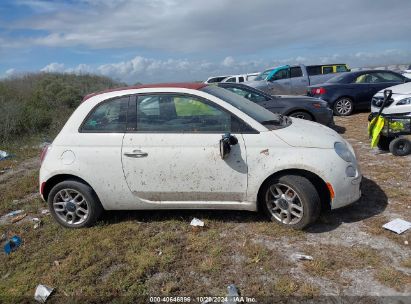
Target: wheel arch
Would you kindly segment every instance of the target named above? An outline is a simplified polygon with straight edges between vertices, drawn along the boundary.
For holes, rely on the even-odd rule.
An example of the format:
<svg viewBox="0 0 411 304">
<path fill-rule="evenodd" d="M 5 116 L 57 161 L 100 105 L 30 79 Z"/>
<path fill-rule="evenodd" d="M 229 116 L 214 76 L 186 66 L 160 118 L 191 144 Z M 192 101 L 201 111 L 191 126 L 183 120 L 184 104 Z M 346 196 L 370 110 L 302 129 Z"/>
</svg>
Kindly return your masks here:
<svg viewBox="0 0 411 304">
<path fill-rule="evenodd" d="M 261 208 L 260 204 L 262 203 L 262 197 L 263 195 L 262 190 L 266 184 L 270 179 L 274 177 L 278 177 L 288 175 L 295 175 L 302 176 L 308 179 L 313 184 L 317 191 L 321 201 L 321 210 L 331 210 L 331 196 L 330 191 L 327 186 L 326 182 L 319 176 L 317 174 L 307 170 L 301 169 L 297 169 L 293 168 L 291 169 L 287 169 L 281 170 L 272 174 L 266 178 L 259 188 L 257 196 L 257 205 L 259 209 Z"/>
<path fill-rule="evenodd" d="M 288 112 L 283 115 L 289 116 L 295 113 L 299 112 L 303 112 L 309 115 L 312 119 L 312 121 L 316 122 L 316 120 L 315 116 L 308 111 L 309 110 L 297 108 L 293 108 L 293 109 L 286 111 Z"/>
<path fill-rule="evenodd" d="M 71 180 L 80 182 L 90 187 L 96 195 L 98 197 L 92 186 L 87 182 L 83 179 L 77 176 L 69 174 L 60 174 L 53 176 L 46 181 L 43 189 L 43 193 L 42 194 L 45 201 L 47 201 L 49 196 L 50 192 L 54 186 L 63 181 Z"/>
</svg>

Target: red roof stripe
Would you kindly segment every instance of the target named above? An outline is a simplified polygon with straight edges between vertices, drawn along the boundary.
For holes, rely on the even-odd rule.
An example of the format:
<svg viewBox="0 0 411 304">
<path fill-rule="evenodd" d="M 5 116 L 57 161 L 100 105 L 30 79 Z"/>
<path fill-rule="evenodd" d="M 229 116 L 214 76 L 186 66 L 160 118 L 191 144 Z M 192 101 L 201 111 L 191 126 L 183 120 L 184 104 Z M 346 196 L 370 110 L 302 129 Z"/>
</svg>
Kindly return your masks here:
<svg viewBox="0 0 411 304">
<path fill-rule="evenodd" d="M 94 96 L 100 95 L 100 94 L 119 91 L 128 90 L 140 89 L 147 88 L 183 88 L 188 89 L 199 90 L 204 87 L 208 85 L 204 83 L 161 83 L 159 84 L 151 84 L 132 86 L 126 87 L 122 87 L 110 89 L 89 94 L 84 97 L 83 100 L 84 101 Z"/>
</svg>

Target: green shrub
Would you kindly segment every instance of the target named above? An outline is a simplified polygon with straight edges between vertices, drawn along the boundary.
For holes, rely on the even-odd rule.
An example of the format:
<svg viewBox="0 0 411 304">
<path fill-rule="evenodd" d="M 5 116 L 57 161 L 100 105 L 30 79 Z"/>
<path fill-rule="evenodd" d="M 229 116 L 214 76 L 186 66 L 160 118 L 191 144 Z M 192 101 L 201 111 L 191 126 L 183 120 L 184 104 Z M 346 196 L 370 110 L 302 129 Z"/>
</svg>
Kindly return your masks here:
<svg viewBox="0 0 411 304">
<path fill-rule="evenodd" d="M 43 133 L 53 137 L 59 131 L 73 111 L 81 102 L 83 97 L 90 93 L 106 89 L 120 86 L 124 86 L 124 84 L 116 82 L 109 78 L 95 75 L 82 75 L 47 73 L 41 73 L 37 74 L 28 74 L 17 78 L 5 79 L 0 81 L 0 142 L 11 141 L 26 136 Z"/>
</svg>

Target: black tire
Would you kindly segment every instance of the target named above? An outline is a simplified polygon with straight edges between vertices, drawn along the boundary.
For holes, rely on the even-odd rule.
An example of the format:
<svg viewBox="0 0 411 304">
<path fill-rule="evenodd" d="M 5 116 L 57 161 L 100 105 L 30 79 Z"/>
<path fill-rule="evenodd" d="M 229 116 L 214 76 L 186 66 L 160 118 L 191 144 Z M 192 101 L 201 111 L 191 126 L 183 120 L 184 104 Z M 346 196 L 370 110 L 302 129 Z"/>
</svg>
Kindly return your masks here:
<svg viewBox="0 0 411 304">
<path fill-rule="evenodd" d="M 66 180 L 55 185 L 51 190 L 48 196 L 48 203 L 50 212 L 56 221 L 61 225 L 68 228 L 80 228 L 92 226 L 100 217 L 104 210 L 97 196 L 91 187 L 78 181 L 72 180 Z M 82 222 L 80 223 L 70 223 L 62 219 L 64 213 L 68 213 L 67 205 L 63 209 L 61 212 L 56 211 L 53 203 L 57 202 L 59 205 L 68 203 L 68 201 L 64 203 L 60 201 L 64 200 L 60 193 L 64 192 L 66 189 L 72 195 L 77 192 L 85 202 L 82 204 L 83 210 L 88 210 L 87 216 L 82 218 L 78 216 Z M 70 213 L 78 213 L 76 208 L 75 212 Z M 74 202 L 74 199 L 69 202 Z M 88 208 L 84 208 L 85 205 Z"/>
<path fill-rule="evenodd" d="M 385 151 L 389 151 L 389 146 L 392 141 L 395 138 L 391 137 L 387 137 L 381 134 L 377 145 L 380 150 Z"/>
<path fill-rule="evenodd" d="M 342 97 L 335 101 L 335 102 L 333 106 L 333 110 L 335 115 L 340 116 L 347 116 L 351 115 L 354 109 L 354 107 L 352 99 L 348 97 Z"/>
<path fill-rule="evenodd" d="M 411 154 L 411 141 L 406 138 L 402 137 L 400 137 L 391 141 L 391 143 L 389 145 L 389 150 L 393 155 L 398 156 L 405 156 L 409 154 Z"/>
<path fill-rule="evenodd" d="M 296 111 L 298 112 L 294 112 L 288 115 L 291 117 L 293 117 L 307 120 L 312 121 L 314 120 L 312 115 L 309 113 L 302 111 Z"/>
<path fill-rule="evenodd" d="M 262 209 L 269 218 L 272 221 L 287 227 L 300 230 L 310 225 L 318 219 L 321 209 L 321 201 L 318 192 L 312 183 L 305 177 L 297 175 L 285 175 L 283 176 L 270 178 L 263 186 L 259 194 L 259 202 Z M 289 186 L 295 193 L 299 202 L 298 205 L 302 206 L 302 215 L 298 221 L 296 222 L 285 223 L 286 218 L 281 221 L 273 208 L 278 208 L 282 213 L 288 206 L 288 210 L 291 210 L 289 205 L 277 207 L 283 203 L 278 201 L 281 199 L 276 199 L 277 203 L 274 202 L 274 196 L 270 189 L 278 185 L 284 189 Z M 273 198 L 270 200 L 270 194 Z M 283 194 L 286 195 L 287 191 Z"/>
</svg>

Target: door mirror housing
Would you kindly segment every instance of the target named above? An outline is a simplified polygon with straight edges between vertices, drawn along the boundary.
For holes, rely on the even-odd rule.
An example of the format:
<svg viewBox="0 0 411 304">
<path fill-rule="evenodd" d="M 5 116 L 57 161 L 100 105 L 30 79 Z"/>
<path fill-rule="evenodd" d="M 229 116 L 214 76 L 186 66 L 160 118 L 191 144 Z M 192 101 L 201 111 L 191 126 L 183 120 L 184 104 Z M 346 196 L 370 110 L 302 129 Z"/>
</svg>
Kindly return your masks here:
<svg viewBox="0 0 411 304">
<path fill-rule="evenodd" d="M 229 133 L 227 133 L 223 135 L 222 138 L 219 143 L 220 151 L 220 155 L 222 159 L 225 159 L 228 154 L 229 154 L 231 150 L 231 146 L 235 145 L 238 143 L 238 139 L 234 136 Z"/>
</svg>

